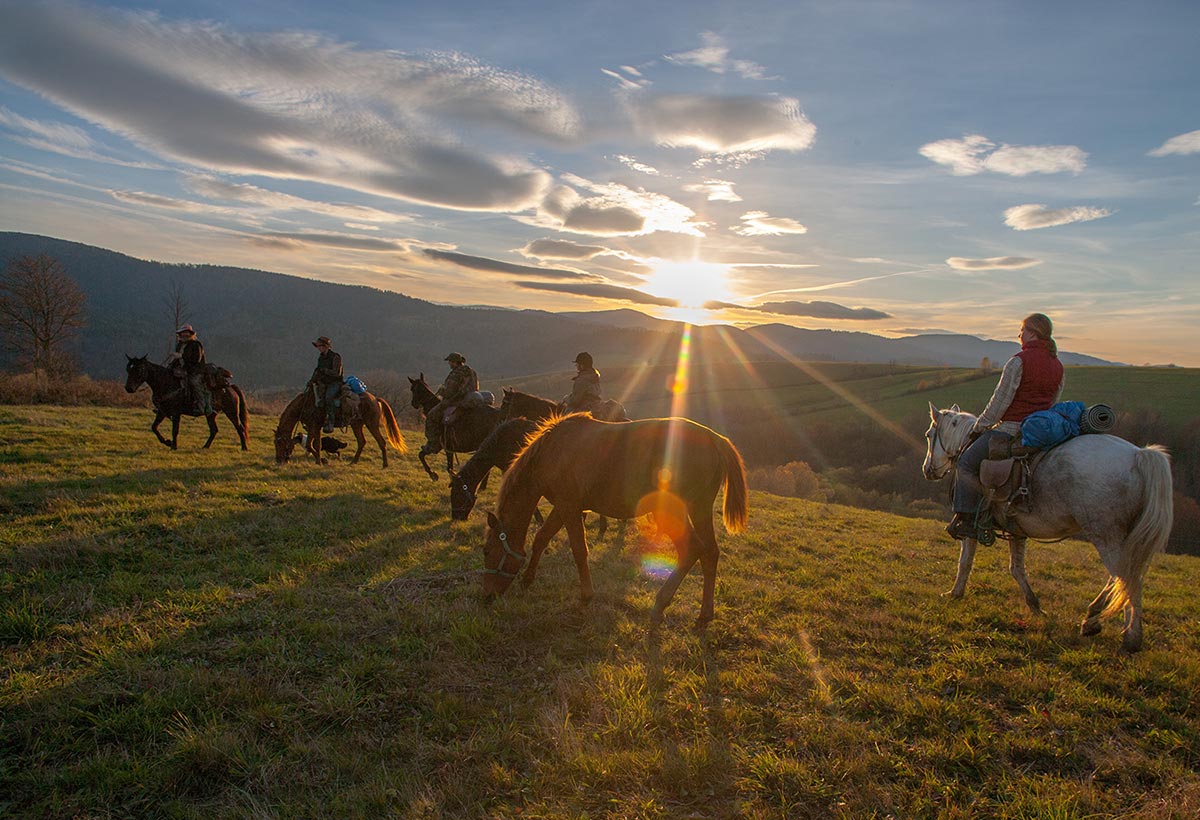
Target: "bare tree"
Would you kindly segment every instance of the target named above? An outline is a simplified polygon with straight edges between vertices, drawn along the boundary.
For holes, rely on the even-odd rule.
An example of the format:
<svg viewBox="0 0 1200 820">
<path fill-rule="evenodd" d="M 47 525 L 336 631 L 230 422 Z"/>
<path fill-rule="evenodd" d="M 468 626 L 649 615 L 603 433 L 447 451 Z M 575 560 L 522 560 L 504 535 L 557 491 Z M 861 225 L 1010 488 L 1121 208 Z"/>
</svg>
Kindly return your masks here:
<svg viewBox="0 0 1200 820">
<path fill-rule="evenodd" d="M 19 362 L 29 367 L 36 373 L 69 374 L 75 365 L 65 346 L 84 325 L 85 295 L 71 278 L 67 276 L 60 263 L 52 257 L 43 254 L 36 257 L 23 256 L 10 262 L 0 282 L 0 334 L 7 346 L 17 354 Z"/>
<path fill-rule="evenodd" d="M 184 294 L 184 285 L 176 279 L 171 282 L 170 290 L 163 297 L 163 301 L 171 317 L 171 343 L 174 344 L 175 333 L 188 319 L 188 306 Z"/>
</svg>

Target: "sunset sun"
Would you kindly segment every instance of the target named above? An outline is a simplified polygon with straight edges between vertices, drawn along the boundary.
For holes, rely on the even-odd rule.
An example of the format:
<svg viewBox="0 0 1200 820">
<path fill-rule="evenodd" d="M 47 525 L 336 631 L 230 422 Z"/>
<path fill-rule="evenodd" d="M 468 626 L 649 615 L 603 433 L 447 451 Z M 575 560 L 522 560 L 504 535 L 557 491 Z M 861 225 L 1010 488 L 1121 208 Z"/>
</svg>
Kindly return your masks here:
<svg viewBox="0 0 1200 820">
<path fill-rule="evenodd" d="M 654 295 L 678 300 L 680 308 L 688 312 L 703 315 L 703 306 L 709 301 L 726 301 L 730 299 L 727 280 L 728 270 L 726 265 L 693 261 L 683 262 L 661 262 L 655 265 L 655 271 L 645 285 L 646 290 Z"/>
</svg>

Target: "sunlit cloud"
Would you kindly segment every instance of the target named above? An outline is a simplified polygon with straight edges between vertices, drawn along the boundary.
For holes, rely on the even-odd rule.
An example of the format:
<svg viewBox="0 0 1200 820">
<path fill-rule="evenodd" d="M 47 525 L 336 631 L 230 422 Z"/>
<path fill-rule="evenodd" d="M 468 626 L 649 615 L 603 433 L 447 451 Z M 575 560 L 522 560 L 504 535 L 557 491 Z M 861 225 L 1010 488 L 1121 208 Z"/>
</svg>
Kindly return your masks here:
<svg viewBox="0 0 1200 820">
<path fill-rule="evenodd" d="M 600 69 L 602 73 L 618 81 L 618 87 L 625 91 L 632 91 L 644 88 L 652 84 L 642 77 L 640 72 L 628 66 L 621 66 L 621 71 L 616 71 L 605 68 Z"/>
<path fill-rule="evenodd" d="M 746 79 L 765 79 L 765 68 L 749 60 L 730 58 L 730 49 L 726 46 L 722 37 L 714 32 L 706 31 L 701 33 L 702 45 L 696 49 L 663 56 L 668 62 L 678 65 L 698 67 L 718 74 L 735 73 Z"/>
<path fill-rule="evenodd" d="M 484 132 L 509 133 L 561 143 L 576 140 L 581 130 L 577 112 L 558 92 L 536 80 L 452 54 L 417 57 L 393 51 L 372 51 L 317 35 L 298 32 L 257 33 L 252 37 L 208 21 L 167 23 L 157 16 L 49 2 L 8 7 L 0 34 L 0 74 L 85 119 L 158 154 L 215 171 L 314 181 L 446 208 L 505 212 L 525 209 L 540 200 L 551 179 L 546 172 L 519 158 L 495 155 L 467 143 Z M 63 54 L 69 54 L 71 70 L 63 70 Z"/>
<path fill-rule="evenodd" d="M 114 199 L 128 204 L 141 205 L 196 213 L 203 212 L 215 212 L 223 210 L 205 204 L 147 192 L 114 190 L 109 193 Z"/>
<path fill-rule="evenodd" d="M 700 183 L 684 185 L 682 189 L 689 192 L 705 194 L 707 201 L 740 202 L 743 198 L 734 192 L 734 183 L 730 181 L 717 179 L 708 179 Z"/>
<path fill-rule="evenodd" d="M 1002 270 L 1013 270 L 1027 268 L 1041 264 L 1041 260 L 1031 258 L 1012 256 L 981 258 L 973 258 L 951 257 L 946 260 L 946 264 L 952 268 L 965 271 Z"/>
<path fill-rule="evenodd" d="M 1148 153 L 1149 156 L 1160 157 L 1176 154 L 1183 155 L 1200 153 L 1200 129 L 1170 138 L 1162 145 Z"/>
<path fill-rule="evenodd" d="M 630 156 L 626 155 L 618 155 L 617 158 L 621 163 L 632 170 L 651 176 L 658 176 L 662 173 L 656 168 L 641 162 Z"/>
<path fill-rule="evenodd" d="M 611 251 L 607 247 L 595 245 L 585 245 L 565 240 L 549 239 L 544 238 L 532 241 L 518 251 L 524 256 L 545 259 L 573 259 L 586 260 Z"/>
<path fill-rule="evenodd" d="M 1004 210 L 1005 224 L 1017 230 L 1030 230 L 1058 226 L 1078 222 L 1090 221 L 1110 216 L 1113 212 L 1108 209 L 1084 206 L 1079 206 L 1057 209 L 1050 209 L 1041 204 L 1024 204 Z"/>
<path fill-rule="evenodd" d="M 651 139 L 662 146 L 694 149 L 705 154 L 723 155 L 777 150 L 800 151 L 809 148 L 815 139 L 816 128 L 804 115 L 796 99 L 779 96 L 720 96 L 693 94 L 671 94 L 667 95 L 638 95 L 630 98 L 631 113 L 636 126 Z"/>
<path fill-rule="evenodd" d="M 159 168 L 151 163 L 128 161 L 111 156 L 89 135 L 80 127 L 64 123 L 28 118 L 0 105 L 0 126 L 4 127 L 9 138 L 39 150 L 75 158 L 135 168 Z"/>
<path fill-rule="evenodd" d="M 236 183 L 210 176 L 190 174 L 184 177 L 184 185 L 194 193 L 210 199 L 237 202 L 258 206 L 275 211 L 301 211 L 324 215 L 343 220 L 352 220 L 371 223 L 395 223 L 412 221 L 408 214 L 380 210 L 375 208 L 345 203 L 331 203 L 308 199 L 280 192 L 268 190 L 248 183 Z"/>
<path fill-rule="evenodd" d="M 742 224 L 731 228 L 734 232 L 743 236 L 762 236 L 797 235 L 807 233 L 807 227 L 793 219 L 785 217 L 773 217 L 764 211 L 753 211 L 743 214 L 740 218 Z"/>
<path fill-rule="evenodd" d="M 328 232 L 268 232 L 251 237 L 259 244 L 264 244 L 262 240 L 279 242 L 281 247 L 291 246 L 295 244 L 312 245 L 345 250 L 352 250 L 376 252 L 410 251 L 414 240 L 385 239 L 374 237 L 364 237 L 347 234 Z"/>
<path fill-rule="evenodd" d="M 636 289 L 603 283 L 580 283 L 515 281 L 514 285 L 528 289 L 554 292 L 586 297 L 628 302 L 638 304 L 667 307 L 678 307 L 678 300 L 655 296 Z"/>
<path fill-rule="evenodd" d="M 827 319 L 864 320 L 875 320 L 891 318 L 891 314 L 865 307 L 852 308 L 831 302 L 821 301 L 802 302 L 794 301 L 769 302 L 756 305 L 745 305 L 716 301 L 705 303 L 704 308 L 712 310 L 724 309 L 754 311 L 781 315 Z"/>
<path fill-rule="evenodd" d="M 661 231 L 703 237 L 701 226 L 693 221 L 695 211 L 664 195 L 640 189 L 636 190 L 617 183 L 596 183 L 571 174 L 562 177 L 564 184 L 557 186 L 543 199 L 536 215 L 531 218 L 516 216 L 518 221 L 570 232 L 597 236 L 642 235 Z M 580 194 L 576 187 L 585 190 L 589 195 Z"/>
<path fill-rule="evenodd" d="M 1015 176 L 1024 176 L 1036 173 L 1048 174 L 1062 172 L 1080 173 L 1085 169 L 1087 154 L 1076 146 L 1053 145 L 1041 146 L 1014 146 L 1005 144 L 998 147 L 983 135 L 969 135 L 959 139 L 947 139 L 929 143 L 919 149 L 920 154 L 934 162 L 949 168 L 954 175 L 961 176 L 989 172 Z"/>
<path fill-rule="evenodd" d="M 567 269 L 544 268 L 533 266 L 516 264 L 488 258 L 432 248 L 424 248 L 421 252 L 429 258 L 450 263 L 461 267 L 480 271 L 533 276 L 552 279 L 596 279 L 594 275 L 580 271 Z"/>
</svg>

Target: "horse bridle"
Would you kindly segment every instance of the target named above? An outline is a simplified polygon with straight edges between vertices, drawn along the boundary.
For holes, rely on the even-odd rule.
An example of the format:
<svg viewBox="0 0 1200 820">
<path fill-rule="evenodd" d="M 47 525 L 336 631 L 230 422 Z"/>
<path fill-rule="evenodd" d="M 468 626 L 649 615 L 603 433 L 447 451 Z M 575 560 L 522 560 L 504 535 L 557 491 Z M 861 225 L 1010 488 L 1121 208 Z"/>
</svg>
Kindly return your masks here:
<svg viewBox="0 0 1200 820">
<path fill-rule="evenodd" d="M 934 435 L 933 439 L 947 456 L 948 462 L 948 466 L 936 479 L 944 478 L 948 474 L 955 468 L 957 460 L 962 454 L 972 441 L 970 435 L 956 453 L 951 454 L 949 448 L 946 447 L 941 435 L 942 429 L 940 423 L 934 422 Z"/>
<path fill-rule="evenodd" d="M 526 558 L 525 554 L 515 550 L 509 545 L 507 535 L 502 527 L 498 527 L 498 536 L 503 551 L 503 555 L 498 563 L 497 568 L 493 569 L 486 568 L 483 570 L 484 574 L 493 574 L 510 580 L 516 578 Z M 515 558 L 518 561 L 516 570 L 510 573 L 505 571 L 503 567 L 504 560 L 509 557 Z"/>
</svg>

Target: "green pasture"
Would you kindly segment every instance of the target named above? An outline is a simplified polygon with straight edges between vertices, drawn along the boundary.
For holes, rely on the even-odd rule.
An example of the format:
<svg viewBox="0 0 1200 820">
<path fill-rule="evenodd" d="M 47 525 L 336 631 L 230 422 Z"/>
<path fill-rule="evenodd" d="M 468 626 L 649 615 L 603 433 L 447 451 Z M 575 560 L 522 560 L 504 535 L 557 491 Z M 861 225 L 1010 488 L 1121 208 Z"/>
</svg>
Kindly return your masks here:
<svg viewBox="0 0 1200 820">
<path fill-rule="evenodd" d="M 939 523 L 752 493 L 749 530 L 733 538 L 718 528 L 722 548 L 716 619 L 703 635 L 690 630 L 699 605 L 699 577 L 687 579 L 657 636 L 646 629 L 658 581 L 642 572 L 641 556 L 655 546 L 637 526 L 616 524 L 591 547 L 597 599 L 581 607 L 573 565 L 560 541 L 551 546 L 536 585 L 486 606 L 478 597 L 482 511 L 465 524 L 450 523 L 446 485 L 425 479 L 410 452 L 384 472 L 372 444 L 361 463 L 273 465 L 270 418 L 252 417 L 250 452 L 240 452 L 226 423 L 211 451 L 201 451 L 203 424 L 185 420 L 178 453 L 152 439 L 147 410 L 0 406 L 0 816 L 19 818 L 923 818 L 1193 818 L 1200 815 L 1200 645 L 1196 637 L 1200 561 L 1162 555 L 1151 569 L 1145 599 L 1146 651 L 1123 656 L 1117 622 L 1095 638 L 1078 637 L 1076 624 L 1105 577 L 1093 548 L 1076 541 L 1030 546 L 1030 578 L 1048 614 L 1035 618 L 1022 607 L 1002 546 L 982 548 L 966 599 L 947 600 L 958 553 Z M 882 392 L 887 373 L 863 378 Z"/>
</svg>

